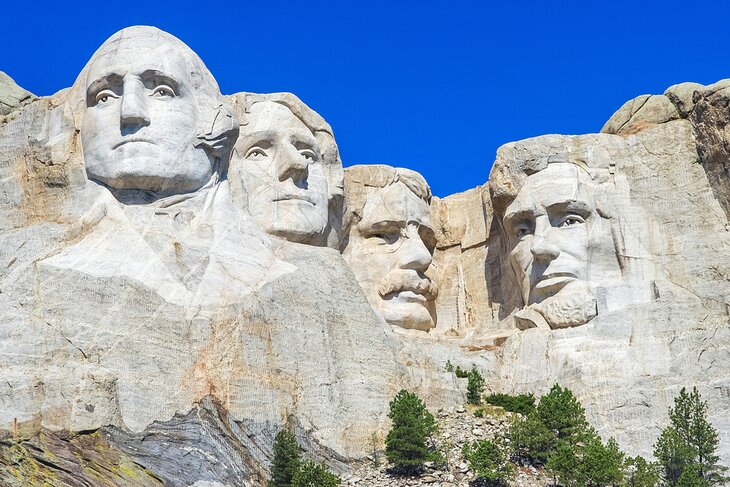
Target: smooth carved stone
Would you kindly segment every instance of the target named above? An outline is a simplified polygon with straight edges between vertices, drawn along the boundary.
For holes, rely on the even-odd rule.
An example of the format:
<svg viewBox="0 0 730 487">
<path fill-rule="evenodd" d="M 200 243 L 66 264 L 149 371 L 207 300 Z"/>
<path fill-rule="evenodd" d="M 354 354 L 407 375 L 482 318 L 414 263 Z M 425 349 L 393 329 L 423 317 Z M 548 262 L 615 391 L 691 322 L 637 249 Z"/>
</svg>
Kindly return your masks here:
<svg viewBox="0 0 730 487">
<path fill-rule="evenodd" d="M 343 185 L 342 162 L 330 127 L 323 119 L 293 95 L 285 93 L 267 95 L 245 94 L 241 93 L 232 98 L 242 125 L 233 156 L 230 175 L 234 199 L 239 206 L 248 212 L 267 233 L 289 241 L 315 245 L 338 246 L 342 219 Z"/>
<path fill-rule="evenodd" d="M 342 251 L 345 259 L 357 278 L 374 310 L 380 314 L 386 322 L 401 328 L 428 331 L 435 326 L 433 302 L 438 289 L 427 275 L 436 243 L 430 217 L 431 192 L 425 181 L 419 174 L 409 170 L 380 165 L 368 166 L 352 166 L 345 170 L 345 182 L 347 201 L 346 236 Z"/>
<path fill-rule="evenodd" d="M 72 91 L 72 100 L 80 130 L 86 168 L 89 178 L 117 191 L 126 198 L 156 197 L 191 192 L 215 183 L 226 170 L 230 149 L 237 135 L 238 125 L 229 108 L 225 107 L 217 83 L 198 56 L 178 39 L 153 27 L 131 27 L 114 34 L 97 50 L 78 78 Z"/>
<path fill-rule="evenodd" d="M 728 227 L 727 80 L 705 87 L 686 83 L 628 105 L 614 119 L 617 135 L 543 136 L 501 146 L 486 186 L 433 200 L 425 180 L 411 170 L 359 165 L 348 169 L 346 182 L 331 127 L 293 95 L 240 93 L 222 98 L 210 73 L 190 50 L 170 35 L 147 27 L 126 29 L 107 41 L 69 90 L 23 103 L 0 122 L 0 426 L 10 432 L 15 420 L 51 430 L 89 431 L 104 427 L 104 443 L 119 447 L 110 459 L 147 465 L 171 483 L 255 483 L 268 474 L 272 436 L 286 423 L 307 434 L 305 447 L 336 466 L 340 459 L 361 459 L 388 429 L 388 403 L 401 387 L 418 392 L 431 408 L 455 407 L 465 400 L 465 384 L 443 368 L 447 360 L 464 368 L 478 367 L 492 391 L 545 393 L 555 381 L 574 390 L 601 436 L 614 436 L 630 454 L 649 454 L 679 388 L 697 383 L 721 434 L 719 452 L 726 464 L 730 456 L 730 387 L 727 354 L 730 342 L 730 233 Z M 57 465 L 72 473 L 87 467 L 61 447 Z M 96 440 L 82 433 L 81 458 L 96 458 Z M 182 458 L 194 459 L 194 472 L 174 479 Z M 14 465 L 19 449 L 3 444 L 0 459 Z M 170 168 L 173 139 L 181 167 Z M 343 225 L 345 181 L 349 209 Z M 230 459 L 230 470 L 214 459 Z"/>
</svg>

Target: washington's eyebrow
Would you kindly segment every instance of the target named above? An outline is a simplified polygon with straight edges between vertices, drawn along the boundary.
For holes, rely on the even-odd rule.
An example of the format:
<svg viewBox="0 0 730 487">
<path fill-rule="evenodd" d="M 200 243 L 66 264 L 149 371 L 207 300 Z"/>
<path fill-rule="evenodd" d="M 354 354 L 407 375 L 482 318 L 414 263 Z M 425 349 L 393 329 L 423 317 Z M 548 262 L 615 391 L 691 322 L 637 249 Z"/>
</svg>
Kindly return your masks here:
<svg viewBox="0 0 730 487">
<path fill-rule="evenodd" d="M 87 98 L 90 99 L 99 92 L 104 89 L 112 87 L 121 85 L 124 79 L 119 75 L 115 73 L 111 73 L 104 76 L 98 78 L 89 84 L 87 88 Z"/>
<path fill-rule="evenodd" d="M 163 84 L 169 86 L 178 96 L 180 93 L 180 87 L 178 82 L 173 77 L 158 70 L 152 69 L 147 69 L 139 76 L 148 88 L 154 87 Z M 149 81 L 155 81 L 154 86 L 149 86 Z"/>
</svg>

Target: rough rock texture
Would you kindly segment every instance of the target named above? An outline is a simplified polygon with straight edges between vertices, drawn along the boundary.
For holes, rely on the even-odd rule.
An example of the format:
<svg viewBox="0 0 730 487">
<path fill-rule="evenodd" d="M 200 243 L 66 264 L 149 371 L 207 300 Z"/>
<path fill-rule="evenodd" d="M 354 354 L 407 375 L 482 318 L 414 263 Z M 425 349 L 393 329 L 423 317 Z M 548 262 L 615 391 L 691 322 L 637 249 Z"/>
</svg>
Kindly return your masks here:
<svg viewBox="0 0 730 487">
<path fill-rule="evenodd" d="M 433 412 L 438 424 L 439 430 L 435 437 L 437 446 L 445 461 L 444 465 L 428 464 L 423 474 L 414 478 L 392 476 L 387 473 L 388 468 L 383 452 L 376 449 L 352 473 L 345 476 L 343 484 L 347 486 L 364 486 L 381 487 L 419 485 L 446 487 L 468 487 L 475 477 L 462 453 L 464 444 L 483 439 L 500 440 L 507 438 L 510 425 L 517 413 L 505 412 L 502 408 L 489 406 L 478 407 L 461 405 Z M 519 465 L 515 464 L 515 476 L 507 484 L 511 486 L 535 487 L 548 485 L 551 480 L 542 467 Z M 475 414 L 478 409 L 481 414 L 478 418 Z"/>
<path fill-rule="evenodd" d="M 544 393 L 556 382 L 573 390 L 603 437 L 614 436 L 628 453 L 649 454 L 679 388 L 697 385 L 720 432 L 720 456 L 730 464 L 730 191 L 727 80 L 706 87 L 688 82 L 628 102 L 609 120 L 601 134 L 536 137 L 501 147 L 486 185 L 430 202 L 430 216 L 419 175 L 399 177 L 396 193 L 381 197 L 389 227 L 363 228 L 359 259 L 348 259 L 348 233 L 341 232 L 349 197 L 331 127 L 291 94 L 221 96 L 212 75 L 190 49 L 169 34 L 148 27 L 128 29 L 110 39 L 124 48 L 99 50 L 72 88 L 38 100 L 15 94 L 12 114 L 0 119 L 0 395 L 0 429 L 10 433 L 20 423 L 20 438 L 8 433 L 0 453 L 16 484 L 59 478 L 70 485 L 259 484 L 269 468 L 272 436 L 284 426 L 294 429 L 312 457 L 325 460 L 341 472 L 369 452 L 371 435 L 386 436 L 388 402 L 402 387 L 414 390 L 434 409 L 463 403 L 463 387 L 444 368 L 445 363 L 481 369 L 490 391 Z M 407 278 L 389 279 L 383 301 L 409 287 L 404 303 L 423 302 L 431 295 L 433 326 L 415 326 L 408 314 L 390 322 L 356 278 L 367 264 L 384 271 L 403 265 L 395 257 L 408 246 Z M 171 163 L 165 126 L 180 129 L 182 160 L 174 175 L 159 168 Z M 167 74 L 151 77 L 137 65 L 136 48 L 153 60 L 165 59 Z M 267 181 L 251 215 L 252 175 Z M 197 477 L 177 471 L 185 454 L 196 466 Z M 97 60 L 118 73 L 110 78 L 98 73 Z M 381 165 L 365 172 L 384 175 L 398 172 Z M 351 184 L 350 203 L 359 192 Z M 160 48 L 167 56 L 148 56 Z"/>
<path fill-rule="evenodd" d="M 30 102 L 35 96 L 31 93 L 17 85 L 6 73 L 0 71 L 0 122 L 6 116 Z"/>
</svg>

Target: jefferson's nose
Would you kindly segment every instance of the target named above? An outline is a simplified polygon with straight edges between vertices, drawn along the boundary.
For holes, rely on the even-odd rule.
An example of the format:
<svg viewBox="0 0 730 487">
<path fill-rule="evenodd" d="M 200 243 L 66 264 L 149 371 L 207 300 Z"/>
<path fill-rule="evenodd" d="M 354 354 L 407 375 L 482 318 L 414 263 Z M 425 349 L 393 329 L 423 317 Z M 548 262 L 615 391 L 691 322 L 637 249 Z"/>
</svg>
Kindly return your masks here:
<svg viewBox="0 0 730 487">
<path fill-rule="evenodd" d="M 123 128 L 136 126 L 140 127 L 150 125 L 145 86 L 139 78 L 127 76 L 124 80 L 120 114 L 121 125 Z"/>
<path fill-rule="evenodd" d="M 532 238 L 530 249 L 534 259 L 537 261 L 548 262 L 555 259 L 559 256 L 560 252 L 559 248 L 552 243 L 551 236 L 553 228 L 549 222 L 538 219 L 535 224 L 535 232 Z"/>
<path fill-rule="evenodd" d="M 308 177 L 308 170 L 309 162 L 295 147 L 287 143 L 282 150 L 279 151 L 277 164 L 278 168 L 278 174 L 279 180 L 283 182 L 288 179 L 292 179 L 295 184 L 305 182 Z"/>
<path fill-rule="evenodd" d="M 417 225 L 408 225 L 407 232 L 407 237 L 398 250 L 400 254 L 400 267 L 404 269 L 410 269 L 425 273 L 432 261 L 432 256 L 419 234 Z"/>
</svg>

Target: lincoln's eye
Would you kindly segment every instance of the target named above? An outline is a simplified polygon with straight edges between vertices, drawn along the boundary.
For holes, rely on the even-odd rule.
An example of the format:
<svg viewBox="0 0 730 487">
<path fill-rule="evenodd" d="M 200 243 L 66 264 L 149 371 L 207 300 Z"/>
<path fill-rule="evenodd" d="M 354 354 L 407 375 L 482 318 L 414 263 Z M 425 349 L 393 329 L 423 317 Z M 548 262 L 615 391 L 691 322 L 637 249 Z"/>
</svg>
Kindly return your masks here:
<svg viewBox="0 0 730 487">
<path fill-rule="evenodd" d="M 521 239 L 528 235 L 532 234 L 532 230 L 530 225 L 526 223 L 519 223 L 514 229 L 514 233 L 517 239 Z"/>
</svg>

